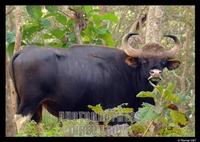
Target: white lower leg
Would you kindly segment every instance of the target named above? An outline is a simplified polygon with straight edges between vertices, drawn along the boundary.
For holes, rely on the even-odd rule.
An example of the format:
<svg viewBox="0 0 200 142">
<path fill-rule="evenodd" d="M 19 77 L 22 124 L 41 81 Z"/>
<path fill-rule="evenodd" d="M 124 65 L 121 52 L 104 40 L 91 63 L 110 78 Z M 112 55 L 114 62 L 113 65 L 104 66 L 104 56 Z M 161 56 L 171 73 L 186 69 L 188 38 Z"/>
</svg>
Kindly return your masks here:
<svg viewBox="0 0 200 142">
<path fill-rule="evenodd" d="M 23 124 L 27 121 L 31 119 L 32 115 L 30 114 L 26 116 L 22 116 L 21 114 L 15 114 L 14 118 L 16 123 L 17 131 L 18 133 L 22 127 Z"/>
</svg>

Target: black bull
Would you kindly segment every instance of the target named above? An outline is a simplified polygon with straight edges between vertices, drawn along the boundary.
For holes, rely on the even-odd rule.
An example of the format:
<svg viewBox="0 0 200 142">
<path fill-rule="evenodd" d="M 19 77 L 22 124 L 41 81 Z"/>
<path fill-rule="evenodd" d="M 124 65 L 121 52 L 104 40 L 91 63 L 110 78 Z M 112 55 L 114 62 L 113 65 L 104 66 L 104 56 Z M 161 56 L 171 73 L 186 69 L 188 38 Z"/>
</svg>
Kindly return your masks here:
<svg viewBox="0 0 200 142">
<path fill-rule="evenodd" d="M 89 111 L 88 105 L 93 105 L 100 104 L 105 108 L 112 108 L 123 103 L 128 103 L 128 107 L 132 107 L 136 110 L 143 102 L 147 102 L 153 104 L 154 102 L 152 98 L 140 99 L 135 96 L 141 91 L 152 91 L 153 88 L 149 82 L 148 78 L 153 74 L 156 69 L 160 72 L 156 74 L 156 78 L 160 77 L 162 69 L 166 67 L 171 70 L 177 68 L 180 62 L 176 60 L 169 60 L 169 58 L 157 56 L 149 56 L 134 57 L 127 55 L 124 51 L 119 49 L 87 45 L 76 45 L 67 49 L 49 48 L 42 48 L 30 46 L 15 54 L 12 60 L 10 68 L 10 73 L 13 80 L 17 96 L 17 115 L 28 116 L 37 122 L 41 122 L 42 110 L 42 105 L 52 114 L 58 117 L 60 111 Z M 158 44 L 151 44 L 151 46 L 157 46 L 161 48 Z M 153 80 L 156 85 L 157 81 Z"/>
</svg>

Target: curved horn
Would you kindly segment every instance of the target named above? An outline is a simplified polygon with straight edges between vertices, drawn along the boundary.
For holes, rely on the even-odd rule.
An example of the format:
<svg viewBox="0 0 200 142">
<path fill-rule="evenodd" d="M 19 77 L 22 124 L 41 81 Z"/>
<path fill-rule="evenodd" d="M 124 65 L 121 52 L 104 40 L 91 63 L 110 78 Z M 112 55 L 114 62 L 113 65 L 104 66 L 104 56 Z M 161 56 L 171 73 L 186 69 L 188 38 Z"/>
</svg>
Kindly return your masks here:
<svg viewBox="0 0 200 142">
<path fill-rule="evenodd" d="M 125 53 L 130 56 L 135 57 L 139 57 L 141 55 L 142 51 L 141 49 L 135 49 L 130 46 L 128 42 L 129 38 L 134 35 L 140 35 L 137 33 L 131 33 L 133 32 L 129 33 L 123 37 L 122 42 L 122 46 Z"/>
<path fill-rule="evenodd" d="M 168 59 L 169 58 L 175 58 L 175 57 L 179 51 L 180 47 L 180 41 L 176 36 L 172 35 L 164 35 L 164 37 L 169 37 L 173 39 L 175 43 L 175 46 L 171 49 L 167 51 L 166 51 Z"/>
</svg>

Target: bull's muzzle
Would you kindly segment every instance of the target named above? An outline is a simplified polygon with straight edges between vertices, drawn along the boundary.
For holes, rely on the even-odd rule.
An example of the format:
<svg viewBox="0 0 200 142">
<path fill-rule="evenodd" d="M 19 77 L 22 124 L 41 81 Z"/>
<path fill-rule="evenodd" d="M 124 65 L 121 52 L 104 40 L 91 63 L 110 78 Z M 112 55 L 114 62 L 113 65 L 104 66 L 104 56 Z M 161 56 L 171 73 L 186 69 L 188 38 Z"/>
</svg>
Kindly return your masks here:
<svg viewBox="0 0 200 142">
<path fill-rule="evenodd" d="M 153 69 L 149 71 L 150 77 L 148 79 L 149 81 L 157 83 L 162 80 L 161 73 L 162 75 L 162 71 L 158 69 Z"/>
</svg>

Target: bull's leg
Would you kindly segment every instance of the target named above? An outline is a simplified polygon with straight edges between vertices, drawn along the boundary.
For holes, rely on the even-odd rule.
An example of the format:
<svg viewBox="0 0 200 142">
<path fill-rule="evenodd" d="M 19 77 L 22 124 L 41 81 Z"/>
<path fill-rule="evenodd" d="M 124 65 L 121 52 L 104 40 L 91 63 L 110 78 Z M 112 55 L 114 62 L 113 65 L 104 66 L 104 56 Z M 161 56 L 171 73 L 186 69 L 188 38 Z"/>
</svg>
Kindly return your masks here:
<svg viewBox="0 0 200 142">
<path fill-rule="evenodd" d="M 15 116 L 15 120 L 18 133 L 19 132 L 25 122 L 31 120 L 31 119 L 37 121 L 35 122 L 39 122 L 41 119 L 41 114 L 40 116 L 42 109 L 41 111 L 40 105 L 38 108 L 38 104 L 40 104 L 40 100 L 38 99 L 37 101 L 33 101 L 27 97 L 26 100 L 21 100 L 19 105 L 17 109 L 17 112 Z"/>
<path fill-rule="evenodd" d="M 42 120 L 42 105 L 40 105 L 32 117 L 31 120 L 34 120 L 37 124 L 36 125 L 36 129 L 38 133 L 38 137 L 41 133 L 42 131 L 43 133 L 43 127 L 41 122 Z"/>
<path fill-rule="evenodd" d="M 27 116 L 23 116 L 20 114 L 15 114 L 14 118 L 16 123 L 17 130 L 18 134 L 20 130 L 25 122 L 30 120 L 32 115 L 31 114 L 25 115 Z"/>
<path fill-rule="evenodd" d="M 58 117 L 59 128 L 60 127 L 64 126 L 63 125 L 63 123 L 62 118 Z"/>
<path fill-rule="evenodd" d="M 35 112 L 31 118 L 32 121 L 33 119 L 36 123 L 40 123 L 42 120 L 42 105 L 40 105 Z"/>
</svg>

